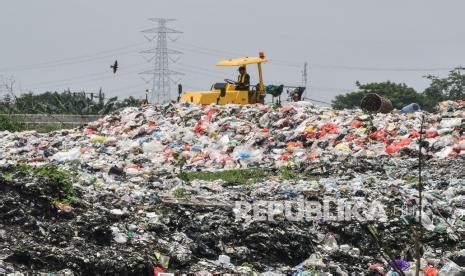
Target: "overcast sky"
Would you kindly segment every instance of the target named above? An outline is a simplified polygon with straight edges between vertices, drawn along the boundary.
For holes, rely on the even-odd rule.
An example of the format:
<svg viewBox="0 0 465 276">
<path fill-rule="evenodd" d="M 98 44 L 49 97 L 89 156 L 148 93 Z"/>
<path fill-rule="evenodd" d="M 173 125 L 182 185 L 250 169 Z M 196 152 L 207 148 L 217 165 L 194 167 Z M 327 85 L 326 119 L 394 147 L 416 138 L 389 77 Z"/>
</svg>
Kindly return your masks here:
<svg viewBox="0 0 465 276">
<path fill-rule="evenodd" d="M 177 63 L 171 65 L 172 69 L 186 73 L 181 80 L 185 89 L 209 89 L 212 83 L 221 81 L 225 78 L 236 78 L 237 72 L 234 68 L 215 68 L 216 61 L 238 56 L 252 56 L 263 50 L 272 61 L 264 66 L 265 84 L 300 85 L 304 61 L 309 63 L 309 97 L 329 102 L 334 96 L 354 89 L 355 81 L 367 82 L 388 80 L 405 83 L 422 92 L 429 82 L 421 77 L 427 74 L 446 75 L 446 69 L 465 64 L 465 33 L 464 22 L 465 0 L 391 0 L 387 1 L 363 0 L 289 0 L 285 1 L 267 0 L 165 0 L 1 0 L 0 5 L 0 74 L 16 77 L 18 83 L 17 92 L 72 89 L 78 91 L 96 92 L 101 86 L 107 95 L 123 97 L 129 95 L 141 97 L 148 86 L 137 73 L 152 68 L 138 52 L 151 47 L 140 31 L 157 26 L 146 19 L 153 17 L 177 18 L 169 26 L 184 32 L 179 36 L 171 36 L 176 42 L 169 41 L 169 47 L 184 52 Z M 122 69 L 115 75 L 111 74 L 109 66 L 117 58 Z M 249 69 L 253 83 L 257 82 L 256 68 Z"/>
</svg>

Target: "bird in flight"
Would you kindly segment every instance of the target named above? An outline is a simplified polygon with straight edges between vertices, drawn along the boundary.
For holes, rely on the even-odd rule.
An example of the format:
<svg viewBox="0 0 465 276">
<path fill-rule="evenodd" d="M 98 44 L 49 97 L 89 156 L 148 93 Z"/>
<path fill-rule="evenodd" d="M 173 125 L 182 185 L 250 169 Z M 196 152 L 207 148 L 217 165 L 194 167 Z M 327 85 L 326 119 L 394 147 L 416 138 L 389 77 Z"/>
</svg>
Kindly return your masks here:
<svg viewBox="0 0 465 276">
<path fill-rule="evenodd" d="M 113 69 L 113 73 L 115 74 L 118 69 L 118 63 L 116 59 L 114 63 L 114 64 L 109 67 Z"/>
</svg>

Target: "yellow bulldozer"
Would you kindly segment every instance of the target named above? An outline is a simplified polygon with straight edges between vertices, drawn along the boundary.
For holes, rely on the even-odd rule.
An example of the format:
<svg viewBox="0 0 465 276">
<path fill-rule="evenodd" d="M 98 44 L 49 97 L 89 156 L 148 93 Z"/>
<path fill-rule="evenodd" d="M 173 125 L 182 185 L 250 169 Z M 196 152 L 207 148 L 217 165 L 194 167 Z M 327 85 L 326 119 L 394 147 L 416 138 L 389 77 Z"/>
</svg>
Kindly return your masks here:
<svg viewBox="0 0 465 276">
<path fill-rule="evenodd" d="M 264 103 L 266 93 L 262 73 L 262 63 L 269 61 L 261 51 L 258 57 L 248 57 L 238 58 L 220 61 L 215 65 L 220 66 L 231 66 L 238 67 L 253 64 L 257 64 L 258 70 L 259 82 L 257 85 L 253 86 L 246 90 L 238 89 L 238 82 L 226 78 L 224 83 L 215 83 L 209 91 L 186 91 L 181 96 L 180 101 L 186 103 L 191 103 L 203 105 L 207 105 L 213 103 L 221 105 L 228 104 L 247 104 Z"/>
</svg>

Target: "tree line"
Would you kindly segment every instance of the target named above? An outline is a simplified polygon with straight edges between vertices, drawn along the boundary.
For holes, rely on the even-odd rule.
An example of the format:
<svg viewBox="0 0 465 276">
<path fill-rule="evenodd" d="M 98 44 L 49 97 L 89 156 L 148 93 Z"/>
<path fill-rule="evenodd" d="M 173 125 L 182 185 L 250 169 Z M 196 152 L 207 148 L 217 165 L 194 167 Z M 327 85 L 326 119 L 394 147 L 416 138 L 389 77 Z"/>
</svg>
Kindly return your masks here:
<svg viewBox="0 0 465 276">
<path fill-rule="evenodd" d="M 142 101 L 131 96 L 122 100 L 118 100 L 118 97 L 113 97 L 106 100 L 104 99 L 100 99 L 96 101 L 91 97 L 87 97 L 87 94 L 82 92 L 75 93 L 77 92 L 63 91 L 65 92 L 47 92 L 40 94 L 26 93 L 16 97 L 9 94 L 5 97 L 0 105 L 0 113 L 9 114 L 15 113 L 32 114 L 61 114 L 84 115 L 104 115 L 121 108 L 132 106 L 140 106 Z"/>
<path fill-rule="evenodd" d="M 120 100 L 116 97 L 105 99 L 100 92 L 96 101 L 93 94 L 82 92 L 73 92 L 69 91 L 57 92 L 47 92 L 40 94 L 34 94 L 31 92 L 16 96 L 13 89 L 14 83 L 14 78 L 7 79 L 3 78 L 0 82 L 1 89 L 3 96 L 0 100 L 0 131 L 6 130 L 13 131 L 22 131 L 28 129 L 24 122 L 14 119 L 10 114 L 58 114 L 81 115 L 105 115 L 122 108 L 133 106 L 139 106 L 145 101 L 131 96 Z M 33 129 L 43 132 L 47 132 L 62 128 L 62 125 L 58 124 L 34 126 Z"/>
<path fill-rule="evenodd" d="M 357 81 L 356 85 L 359 90 L 342 95 L 336 96 L 332 103 L 332 107 L 337 109 L 352 108 L 356 108 L 360 106 L 361 99 L 368 93 L 375 93 L 390 99 L 394 107 L 399 109 L 411 103 L 418 103 L 423 110 L 432 112 L 438 103 L 445 100 L 456 100 L 465 99 L 465 80 L 464 67 L 457 67 L 450 71 L 447 77 L 442 78 L 431 74 L 424 77 L 431 81 L 429 85 L 423 92 L 418 92 L 413 88 L 408 86 L 404 83 L 395 83 L 390 81 L 369 83 L 363 84 Z"/>
</svg>

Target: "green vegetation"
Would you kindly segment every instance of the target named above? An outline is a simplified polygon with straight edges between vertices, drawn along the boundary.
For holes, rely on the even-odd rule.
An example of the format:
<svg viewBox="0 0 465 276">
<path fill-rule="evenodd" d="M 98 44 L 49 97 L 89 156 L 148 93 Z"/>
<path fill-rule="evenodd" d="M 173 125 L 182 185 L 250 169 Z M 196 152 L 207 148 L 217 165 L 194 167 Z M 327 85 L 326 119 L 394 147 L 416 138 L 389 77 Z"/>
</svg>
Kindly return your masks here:
<svg viewBox="0 0 465 276">
<path fill-rule="evenodd" d="M 26 129 L 24 124 L 22 122 L 14 120 L 8 116 L 6 115 L 0 115 L 0 131 L 9 131 L 13 132 L 18 131 L 22 131 Z"/>
<path fill-rule="evenodd" d="M 390 99 L 395 108 L 399 109 L 411 103 L 416 102 L 424 109 L 424 98 L 422 94 L 418 93 L 412 88 L 404 84 L 399 84 L 388 81 L 387 82 L 362 84 L 357 81 L 356 86 L 358 87 L 359 91 L 336 96 L 332 106 L 337 109 L 352 108 L 359 107 L 362 99 L 367 93 L 375 93 Z"/>
<path fill-rule="evenodd" d="M 51 203 L 61 203 L 70 204 L 75 201 L 75 193 L 73 188 L 72 181 L 70 176 L 66 171 L 60 170 L 58 166 L 54 165 L 46 165 L 37 167 L 33 167 L 29 165 L 20 165 L 6 170 L 1 173 L 2 178 L 8 181 L 12 181 L 19 176 L 17 173 L 24 173 L 22 174 L 26 173 L 50 181 L 50 184 L 56 185 L 55 195 L 51 195 L 53 198 Z"/>
<path fill-rule="evenodd" d="M 8 181 L 12 181 L 14 177 L 14 173 L 10 172 L 3 172 L 2 175 L 3 178 Z"/>
<path fill-rule="evenodd" d="M 32 171 L 33 169 L 33 167 L 29 165 L 23 165 L 25 164 L 16 166 L 16 170 L 19 171 Z"/>
<path fill-rule="evenodd" d="M 105 101 L 102 97 L 98 101 L 94 101 L 94 98 L 98 98 L 98 94 L 93 95 L 89 93 L 64 91 L 66 92 L 47 92 L 40 94 L 26 93 L 16 97 L 14 103 L 9 103 L 3 107 L 8 109 L 12 113 L 35 114 L 65 114 L 84 115 L 107 114 L 122 107 L 133 106 L 137 106 L 141 104 L 141 100 L 136 99 L 132 96 L 121 101 L 120 102 L 116 96 Z"/>
<path fill-rule="evenodd" d="M 415 175 L 407 175 L 403 178 L 409 183 L 413 183 L 415 184 L 419 183 L 419 177 Z"/>
<path fill-rule="evenodd" d="M 394 107 L 399 109 L 411 103 L 415 102 L 419 104 L 423 110 L 434 111 L 435 106 L 440 102 L 446 100 L 456 100 L 465 98 L 465 75 L 463 72 L 465 68 L 461 67 L 457 67 L 449 72 L 449 76 L 442 78 L 431 75 L 425 77 L 432 82 L 421 94 L 405 84 L 400 84 L 388 81 L 377 83 L 370 83 L 362 84 L 357 81 L 356 84 L 359 90 L 342 95 L 336 96 L 332 103 L 333 108 L 339 109 L 359 107 L 362 98 L 368 93 L 375 93 L 390 99 Z"/>
<path fill-rule="evenodd" d="M 261 168 L 256 168 L 233 170 L 229 170 L 210 172 L 182 172 L 178 177 L 185 182 L 189 182 L 195 179 L 209 181 L 222 180 L 229 184 L 241 184 L 239 185 L 251 184 L 268 179 L 270 177 L 276 176 L 280 179 L 285 180 L 297 180 L 301 179 L 310 180 L 318 180 L 320 176 L 314 175 L 309 175 L 304 172 L 299 172 L 289 166 L 286 166 L 274 172 Z"/>
<path fill-rule="evenodd" d="M 425 77 L 431 81 L 430 86 L 425 89 L 424 94 L 428 104 L 431 105 L 441 101 L 448 100 L 459 100 L 465 98 L 465 80 L 464 67 L 457 67 L 449 72 L 448 76 L 444 78 L 439 77 L 431 75 Z"/>
<path fill-rule="evenodd" d="M 18 120 L 14 120 L 14 119 L 5 115 L 0 115 L 0 131 L 20 132 L 21 131 L 34 130 L 40 133 L 48 133 L 53 131 L 60 130 L 64 128 L 62 124 L 60 123 L 55 123 L 36 125 L 32 125 L 28 126 L 22 122 Z"/>
<path fill-rule="evenodd" d="M 302 179 L 309 180 L 318 180 L 320 177 L 316 175 L 309 175 L 304 173 L 306 172 L 300 172 L 296 170 L 292 169 L 292 167 L 288 166 L 284 166 L 278 171 L 278 175 L 280 179 L 287 180 L 298 180 Z"/>
<path fill-rule="evenodd" d="M 178 188 L 174 191 L 174 196 L 179 199 L 190 199 L 190 195 L 188 194 L 187 193 L 186 189 L 182 187 Z"/>
<path fill-rule="evenodd" d="M 289 180 L 296 179 L 300 178 L 301 175 L 297 172 L 293 170 L 290 166 L 284 166 L 279 170 L 278 175 L 279 175 L 281 179 Z"/>
<path fill-rule="evenodd" d="M 196 179 L 210 181 L 217 180 L 221 179 L 227 183 L 234 184 L 251 184 L 262 180 L 266 178 L 269 174 L 265 169 L 259 168 L 250 168 L 252 169 L 233 170 L 229 170 L 213 172 L 182 172 L 181 179 L 188 182 Z"/>
<path fill-rule="evenodd" d="M 57 165 L 46 165 L 37 167 L 32 170 L 37 175 L 51 180 L 59 185 L 62 191 L 59 196 L 53 199 L 54 203 L 60 202 L 68 204 L 74 203 L 75 199 L 75 194 L 72 185 L 71 179 L 68 173 L 59 169 Z"/>
<path fill-rule="evenodd" d="M 9 96 L 10 94 L 14 95 L 12 85 L 9 89 L 8 100 L 0 102 L 0 131 L 8 130 L 12 132 L 30 130 L 35 130 L 39 132 L 49 132 L 62 129 L 63 125 L 60 123 L 54 123 L 43 125 L 37 125 L 27 126 L 22 122 L 11 118 L 8 114 L 59 114 L 82 115 L 104 115 L 124 107 L 133 106 L 140 106 L 142 101 L 131 96 L 125 99 L 119 100 L 115 97 L 106 100 L 102 97 L 97 101 L 93 100 L 98 97 L 98 93 L 94 95 L 90 93 L 78 92 L 77 93 L 68 91 L 62 92 L 47 92 L 40 94 L 34 94 L 31 92 L 17 96 Z"/>
<path fill-rule="evenodd" d="M 253 269 L 253 265 L 251 263 L 247 262 L 244 262 L 240 265 L 243 267 L 248 267 L 252 269 Z"/>
<path fill-rule="evenodd" d="M 43 124 L 35 126 L 29 127 L 26 129 L 30 130 L 34 130 L 40 133 L 47 133 L 63 129 L 64 128 L 62 124 L 60 123 L 51 123 L 49 124 Z"/>
</svg>

